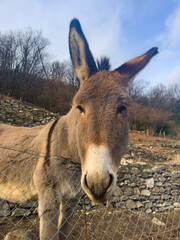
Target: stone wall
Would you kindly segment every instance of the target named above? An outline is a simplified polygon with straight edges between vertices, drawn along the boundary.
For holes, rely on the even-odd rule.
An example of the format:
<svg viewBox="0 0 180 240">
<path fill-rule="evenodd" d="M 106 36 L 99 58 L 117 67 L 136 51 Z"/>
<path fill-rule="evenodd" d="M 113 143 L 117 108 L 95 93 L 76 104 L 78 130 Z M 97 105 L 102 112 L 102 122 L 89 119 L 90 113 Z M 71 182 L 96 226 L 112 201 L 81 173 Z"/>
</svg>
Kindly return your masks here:
<svg viewBox="0 0 180 240">
<path fill-rule="evenodd" d="M 140 159 L 153 157 L 140 148 L 131 143 L 128 149 L 128 153 L 125 157 L 128 164 L 127 166 L 120 166 L 118 174 L 118 183 L 110 202 L 116 209 L 130 209 L 138 211 L 140 210 L 148 213 L 165 211 L 180 208 L 180 172 L 166 166 L 160 167 L 150 167 L 147 165 L 142 166 L 140 165 L 134 165 L 132 160 L 134 155 L 140 155 Z M 31 127 L 46 123 L 58 116 L 57 114 L 51 113 L 41 108 L 31 105 L 33 104 L 26 103 L 0 95 L 0 122 L 7 123 L 14 125 Z M 13 216 L 28 216 L 33 214 L 37 214 L 37 203 L 33 202 L 22 204 L 11 203 L 4 200 L 0 200 L 0 217 Z M 94 207 L 88 198 L 86 200 L 86 206 L 87 210 L 91 210 Z M 174 150 L 180 146 L 172 145 Z M 82 206 L 82 201 L 80 204 L 80 209 Z M 158 160 L 159 156 L 157 156 Z"/>
<path fill-rule="evenodd" d="M 117 209 L 129 209 L 137 211 L 143 211 L 147 213 L 168 211 L 169 210 L 175 210 L 180 209 L 180 171 L 174 171 L 172 172 L 168 171 L 168 167 L 153 167 L 152 169 L 140 166 L 133 167 L 131 166 L 121 166 L 118 173 L 118 180 L 116 188 L 112 197 L 111 196 L 110 204 Z M 1 200 L 0 207 L 0 216 L 25 216 L 27 217 L 32 214 L 37 214 L 37 202 L 32 202 L 21 204 L 10 203 L 3 200 Z M 95 207 L 87 197 L 86 199 L 86 206 L 87 212 Z M 82 200 L 78 207 L 82 209 Z"/>
<path fill-rule="evenodd" d="M 116 189 L 112 198 L 112 204 L 117 208 L 122 208 L 135 209 L 143 211 L 147 213 L 158 212 L 180 208 L 180 171 L 174 171 L 170 172 L 167 166 L 163 167 L 154 167 L 150 169 L 145 166 L 134 167 L 130 166 L 122 166 L 119 170 L 118 179 L 118 183 Z"/>
<path fill-rule="evenodd" d="M 39 107 L 37 107 L 29 103 L 22 102 L 12 98 L 9 98 L 0 94 L 0 123 L 7 123 L 12 125 L 30 127 L 36 126 L 48 123 L 50 121 L 58 116 L 58 114 L 53 113 Z"/>
</svg>

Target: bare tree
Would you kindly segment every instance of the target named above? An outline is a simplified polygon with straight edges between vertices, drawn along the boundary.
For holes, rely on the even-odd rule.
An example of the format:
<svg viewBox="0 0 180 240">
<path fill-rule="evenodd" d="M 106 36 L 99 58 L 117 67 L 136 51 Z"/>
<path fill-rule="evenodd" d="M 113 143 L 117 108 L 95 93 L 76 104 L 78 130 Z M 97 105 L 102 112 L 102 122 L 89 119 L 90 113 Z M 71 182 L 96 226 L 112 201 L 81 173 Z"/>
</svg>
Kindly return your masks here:
<svg viewBox="0 0 180 240">
<path fill-rule="evenodd" d="M 51 64 L 50 71 L 50 76 L 52 80 L 59 81 L 63 81 L 63 79 L 65 76 L 65 71 L 66 67 L 64 62 L 55 61 Z"/>
<path fill-rule="evenodd" d="M 73 68 L 72 65 L 71 61 L 69 60 L 65 61 L 64 60 L 65 68 L 65 81 L 71 85 L 77 90 L 78 87 L 79 89 L 80 82 L 78 78 L 77 78 Z"/>
<path fill-rule="evenodd" d="M 47 75 L 44 62 L 47 61 L 44 59 L 48 56 L 46 50 L 49 44 L 49 42 L 46 38 L 42 36 L 42 32 L 40 31 L 34 31 L 31 29 L 29 29 L 25 32 L 19 32 L 17 33 L 18 45 L 18 55 L 17 53 L 18 62 L 17 66 L 20 71 L 24 75 L 30 74 L 37 75 L 42 77 L 45 75 L 47 78 Z"/>
<path fill-rule="evenodd" d="M 157 109 L 150 107 L 144 106 L 135 102 L 134 102 L 130 108 L 129 119 L 131 128 L 134 130 L 150 130 L 148 131 L 152 133 L 151 134 L 157 133 L 161 134 L 164 129 L 166 125 L 168 125 L 172 115 L 172 113 L 163 110 Z"/>
<path fill-rule="evenodd" d="M 0 70 L 1 72 L 11 70 L 15 67 L 16 62 L 17 58 L 17 51 L 18 45 L 16 40 L 16 36 L 11 32 L 7 33 L 9 34 L 2 35 L 1 33 L 0 38 Z"/>
<path fill-rule="evenodd" d="M 142 79 L 135 79 L 129 86 L 128 88 L 129 92 L 130 95 L 132 99 L 137 101 L 138 100 L 145 96 L 145 92 L 147 88 L 149 85 L 150 84 L 146 81 Z"/>
</svg>

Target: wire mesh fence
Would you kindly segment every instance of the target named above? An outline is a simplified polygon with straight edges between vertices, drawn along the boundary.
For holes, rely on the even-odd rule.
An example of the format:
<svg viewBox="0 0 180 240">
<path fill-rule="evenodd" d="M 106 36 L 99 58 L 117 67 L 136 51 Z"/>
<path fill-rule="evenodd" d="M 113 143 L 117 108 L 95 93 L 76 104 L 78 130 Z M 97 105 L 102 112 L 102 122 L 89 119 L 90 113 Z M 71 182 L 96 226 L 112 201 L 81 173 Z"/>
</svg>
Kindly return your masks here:
<svg viewBox="0 0 180 240">
<path fill-rule="evenodd" d="M 97 239 L 136 239 L 159 239 L 164 240 L 169 239 L 176 240 L 180 239 L 180 171 L 176 171 L 170 172 L 167 167 L 144 168 L 136 166 L 121 166 L 118 173 L 117 186 L 109 202 L 105 204 L 94 205 L 82 192 L 78 198 L 75 193 L 79 191 L 80 187 L 80 179 L 81 171 L 80 164 L 58 158 L 55 156 L 50 159 L 51 162 L 56 162 L 47 171 L 48 178 L 39 178 L 39 184 L 33 185 L 33 174 L 40 175 L 36 167 L 38 159 L 45 159 L 45 155 L 25 149 L 16 147 L 12 148 L 5 146 L 0 146 L 0 239 L 39 239 L 40 225 L 39 216 L 45 215 L 50 220 L 45 223 L 51 225 L 51 229 L 54 229 L 54 238 L 50 239 L 56 239 L 57 231 L 55 222 L 58 221 L 59 215 L 65 214 L 59 231 L 61 232 L 59 239 Z M 38 188 L 42 186 L 42 182 L 53 188 L 54 192 L 52 197 L 48 187 L 39 198 L 41 205 L 38 206 L 37 196 Z M 47 206 L 42 209 L 42 198 Z M 61 167 L 58 177 L 54 177 Z M 51 211 L 51 215 L 46 215 L 46 211 Z M 61 192 L 57 191 L 60 185 Z M 71 218 L 74 213 L 73 220 Z"/>
</svg>

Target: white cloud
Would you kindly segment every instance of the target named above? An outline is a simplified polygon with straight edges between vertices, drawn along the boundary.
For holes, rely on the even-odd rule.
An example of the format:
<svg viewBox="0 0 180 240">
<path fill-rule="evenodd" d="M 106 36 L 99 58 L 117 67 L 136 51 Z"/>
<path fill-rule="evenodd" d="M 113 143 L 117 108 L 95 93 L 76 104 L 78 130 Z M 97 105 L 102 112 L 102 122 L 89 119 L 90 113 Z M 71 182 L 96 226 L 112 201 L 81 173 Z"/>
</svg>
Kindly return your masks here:
<svg viewBox="0 0 180 240">
<path fill-rule="evenodd" d="M 121 63 L 122 56 L 127 55 L 126 31 L 123 28 L 122 24 L 123 20 L 128 18 L 131 16 L 133 7 L 132 0 L 105 0 L 92 1 L 76 0 L 77 1 L 71 0 L 62 1 L 56 0 L 12 0 L 0 0 L 0 32 L 5 32 L 9 30 L 25 29 L 30 26 L 34 29 L 41 29 L 46 37 L 50 40 L 51 44 L 50 49 L 55 58 L 61 60 L 69 58 L 68 41 L 68 30 L 70 20 L 75 17 L 79 18 L 93 54 L 96 58 L 105 55 L 109 56 L 114 61 L 113 66 Z"/>
<path fill-rule="evenodd" d="M 180 83 L 180 67 L 179 66 L 172 69 L 167 77 L 167 83 L 169 84 Z"/>
<path fill-rule="evenodd" d="M 160 34 L 157 40 L 162 41 L 164 49 L 165 48 L 174 48 L 178 46 L 180 46 L 180 4 L 177 9 L 166 19 L 165 23 L 166 29 L 164 33 Z"/>
<path fill-rule="evenodd" d="M 180 81 L 180 63 L 179 59 L 180 45 L 180 3 L 175 10 L 175 11 L 170 14 L 166 19 L 164 23 L 164 31 L 160 33 L 157 38 L 152 40 L 156 40 L 158 44 L 157 45 L 161 48 L 159 49 L 158 62 L 156 66 L 154 66 L 154 68 L 155 76 L 153 81 L 154 83 L 161 82 L 164 84 L 171 84 L 176 83 Z"/>
</svg>

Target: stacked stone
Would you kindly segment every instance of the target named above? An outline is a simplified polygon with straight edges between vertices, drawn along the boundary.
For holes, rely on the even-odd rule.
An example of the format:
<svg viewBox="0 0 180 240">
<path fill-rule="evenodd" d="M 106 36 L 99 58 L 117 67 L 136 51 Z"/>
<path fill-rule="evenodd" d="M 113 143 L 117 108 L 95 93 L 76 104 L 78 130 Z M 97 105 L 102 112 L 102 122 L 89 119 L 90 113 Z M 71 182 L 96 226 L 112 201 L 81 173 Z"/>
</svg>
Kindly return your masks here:
<svg viewBox="0 0 180 240">
<path fill-rule="evenodd" d="M 12 125 L 30 127 L 42 125 L 47 123 L 53 119 L 55 119 L 58 115 L 54 113 L 46 111 L 46 110 L 28 103 L 23 102 L 13 99 L 5 97 L 1 95 L 0 96 L 0 123 L 7 123 Z"/>
<path fill-rule="evenodd" d="M 110 201 L 112 205 L 117 209 L 129 209 L 134 210 L 143 211 L 147 213 L 156 212 L 161 212 L 180 209 L 180 171 L 169 172 L 167 167 L 154 167 L 151 169 L 143 167 L 142 166 L 138 167 L 122 166 L 119 170 L 118 175 L 118 180 L 116 188 L 112 197 Z M 22 204 L 16 204 L 7 202 L 4 200 L 0 200 L 0 216 L 28 216 L 32 214 L 37 214 L 37 203 L 33 202 L 26 203 Z M 87 210 L 90 210 L 95 207 L 93 206 L 88 198 L 86 198 L 86 206 Z M 81 201 L 80 207 L 82 207 L 82 203 Z"/>
<path fill-rule="evenodd" d="M 0 217 L 5 217 L 9 216 L 16 217 L 20 217 L 24 216 L 27 217 L 31 215 L 36 215 L 38 212 L 37 208 L 38 206 L 37 202 L 32 202 L 22 203 L 20 204 L 8 202 L 5 200 L 0 199 Z"/>
<path fill-rule="evenodd" d="M 171 165 L 171 171 L 168 166 L 158 167 L 153 167 L 149 168 L 148 165 L 134 165 L 133 159 L 139 158 L 140 160 L 149 159 L 155 161 L 158 159 L 164 161 L 166 160 L 166 156 L 160 157 L 160 155 L 150 154 L 139 146 L 135 146 L 135 144 L 131 143 L 129 145 L 128 152 L 124 157 L 126 161 L 129 165 L 120 167 L 118 173 L 117 186 L 110 201 L 113 206 L 118 209 L 129 209 L 147 212 L 145 213 L 158 212 L 180 209 L 180 171 L 174 171 Z M 28 103 L 26 103 L 5 97 L 0 94 L 0 123 L 8 123 L 13 125 L 30 127 L 45 124 L 58 116 L 57 114 L 52 113 Z M 32 214 L 37 214 L 37 203 L 17 204 L 10 203 L 0 199 L 0 217 L 9 216 L 28 216 Z M 171 144 L 166 142 L 162 142 L 163 146 L 175 149 L 179 149 L 180 145 L 176 144 Z M 93 206 L 88 198 L 86 200 L 86 206 L 87 210 L 91 210 Z M 82 208 L 82 202 L 79 207 Z"/>
<path fill-rule="evenodd" d="M 118 179 L 118 183 L 112 198 L 112 203 L 117 209 L 122 208 L 135 209 L 143 211 L 147 213 L 156 212 L 160 212 L 180 208 L 180 171 L 169 172 L 167 167 L 155 167 L 151 169 L 142 167 L 127 167 L 124 166 L 119 169 Z"/>
</svg>

